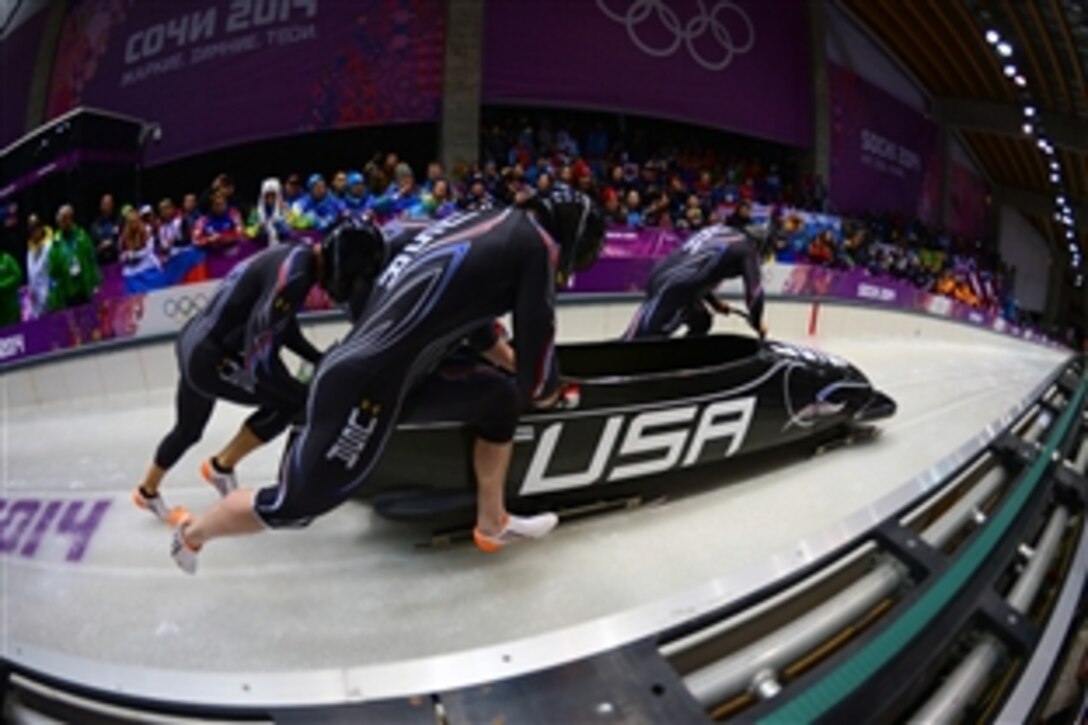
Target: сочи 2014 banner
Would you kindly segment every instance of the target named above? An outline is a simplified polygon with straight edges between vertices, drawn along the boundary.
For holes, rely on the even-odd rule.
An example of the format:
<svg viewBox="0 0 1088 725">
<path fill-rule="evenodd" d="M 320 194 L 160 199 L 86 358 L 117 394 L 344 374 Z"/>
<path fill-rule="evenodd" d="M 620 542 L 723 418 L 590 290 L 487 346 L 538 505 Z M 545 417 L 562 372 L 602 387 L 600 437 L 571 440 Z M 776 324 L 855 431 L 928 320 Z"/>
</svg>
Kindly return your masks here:
<svg viewBox="0 0 1088 725">
<path fill-rule="evenodd" d="M 437 120 L 440 110 L 446 16 L 440 4 L 430 0 L 234 0 L 131 2 L 127 0 L 81 0 L 71 6 L 62 32 L 50 86 L 49 111 L 51 118 L 79 105 L 119 112 L 162 125 L 162 142 L 149 148 L 149 160 L 153 162 L 245 141 L 293 133 L 351 126 Z"/>
</svg>

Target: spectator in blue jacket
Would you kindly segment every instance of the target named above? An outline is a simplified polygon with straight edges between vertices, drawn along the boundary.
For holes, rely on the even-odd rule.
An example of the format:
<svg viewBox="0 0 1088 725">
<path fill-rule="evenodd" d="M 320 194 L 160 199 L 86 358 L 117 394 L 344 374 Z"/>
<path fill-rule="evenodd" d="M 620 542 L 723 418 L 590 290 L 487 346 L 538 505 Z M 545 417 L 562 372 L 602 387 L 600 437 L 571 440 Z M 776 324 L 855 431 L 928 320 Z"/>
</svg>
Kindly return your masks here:
<svg viewBox="0 0 1088 725">
<path fill-rule="evenodd" d="M 360 218 L 367 208 L 369 198 L 364 177 L 359 171 L 350 171 L 346 178 L 347 187 L 342 201 L 349 215 L 355 218 Z"/>
<path fill-rule="evenodd" d="M 394 167 L 394 183 L 389 186 L 382 195 L 372 200 L 369 206 L 380 219 L 393 218 L 414 207 L 420 202 L 420 194 L 415 182 L 414 175 L 408 164 L 401 162 Z"/>
<path fill-rule="evenodd" d="M 303 226 L 321 231 L 331 228 L 342 215 L 344 208 L 341 201 L 329 192 L 325 179 L 319 174 L 312 174 L 307 181 L 307 188 L 310 193 L 297 203 L 296 210 L 305 221 Z"/>
</svg>

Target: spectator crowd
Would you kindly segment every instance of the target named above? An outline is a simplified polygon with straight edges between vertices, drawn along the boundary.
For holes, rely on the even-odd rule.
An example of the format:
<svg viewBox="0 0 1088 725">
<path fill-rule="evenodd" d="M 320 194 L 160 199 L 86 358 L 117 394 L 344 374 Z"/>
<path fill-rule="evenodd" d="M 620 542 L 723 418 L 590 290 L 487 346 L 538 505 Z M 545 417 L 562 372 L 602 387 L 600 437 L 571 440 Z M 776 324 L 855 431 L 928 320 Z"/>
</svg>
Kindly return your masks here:
<svg viewBox="0 0 1088 725">
<path fill-rule="evenodd" d="M 203 193 L 183 193 L 180 205 L 168 197 L 154 205 L 118 204 L 111 194 L 102 196 L 97 213 L 85 228 L 76 224 L 73 207 L 62 205 L 51 222 L 29 216 L 25 286 L 18 262 L 0 252 L 0 326 L 88 302 L 102 281 L 101 268 L 119 264 L 128 293 L 208 278 L 207 255 L 221 254 L 247 239 L 264 245 L 316 237 L 343 218 L 368 216 L 378 221 L 442 219 L 458 210 L 477 210 L 507 205 L 532 192 L 567 186 L 582 190 L 598 200 L 612 225 L 685 231 L 746 219 L 753 207 L 770 209 L 784 224 L 777 251 L 780 260 L 813 263 L 844 269 L 864 268 L 871 274 L 903 280 L 970 305 L 1014 315 L 999 257 L 976 243 L 931 230 L 916 221 L 885 215 L 845 219 L 830 215 L 826 185 L 821 178 L 790 173 L 780 161 L 726 155 L 711 145 L 665 144 L 653 149 L 637 134 L 621 142 L 600 123 L 579 130 L 522 119 L 484 127 L 481 138 L 482 162 L 446 170 L 439 162 L 429 162 L 421 179 L 395 152 L 378 156 L 361 168 L 265 179 L 252 201 L 238 197 L 232 177 L 220 173 Z"/>
</svg>

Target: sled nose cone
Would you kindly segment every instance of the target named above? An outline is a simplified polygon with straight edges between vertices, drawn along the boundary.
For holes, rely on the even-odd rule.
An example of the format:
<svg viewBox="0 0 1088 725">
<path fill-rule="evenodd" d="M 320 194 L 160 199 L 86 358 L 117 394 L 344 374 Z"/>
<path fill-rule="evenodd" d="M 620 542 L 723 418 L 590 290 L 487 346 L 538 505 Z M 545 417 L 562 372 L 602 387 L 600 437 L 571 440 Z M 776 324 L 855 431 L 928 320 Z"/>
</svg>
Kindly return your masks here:
<svg viewBox="0 0 1088 725">
<path fill-rule="evenodd" d="M 874 390 L 868 401 L 855 415 L 855 420 L 861 422 L 866 422 L 885 419 L 893 416 L 897 410 L 897 405 L 893 399 L 889 396 L 880 391 Z"/>
</svg>

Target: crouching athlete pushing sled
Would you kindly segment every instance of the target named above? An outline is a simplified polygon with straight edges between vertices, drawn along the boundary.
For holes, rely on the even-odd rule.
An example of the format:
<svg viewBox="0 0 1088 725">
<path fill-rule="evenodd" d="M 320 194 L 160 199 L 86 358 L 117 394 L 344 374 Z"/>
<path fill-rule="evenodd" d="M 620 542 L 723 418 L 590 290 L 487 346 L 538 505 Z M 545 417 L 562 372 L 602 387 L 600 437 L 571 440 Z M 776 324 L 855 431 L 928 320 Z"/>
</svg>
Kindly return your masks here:
<svg viewBox="0 0 1088 725">
<path fill-rule="evenodd" d="M 288 443 L 276 485 L 257 490 L 236 489 L 201 517 L 183 519 L 175 530 L 171 555 L 184 571 L 195 573 L 199 549 L 211 539 L 274 528 L 302 526 L 339 506 L 368 479 L 405 407 L 441 411 L 445 417 L 468 422 L 475 431 L 474 465 L 479 491 L 475 542 L 483 551 L 495 551 L 513 541 L 544 536 L 558 523 L 552 513 L 523 518 L 506 513 L 504 494 L 518 412 L 523 407 L 550 407 L 559 399 L 559 381 L 554 353 L 556 284 L 595 260 L 603 241 L 603 218 L 588 199 L 574 191 L 528 201 L 526 207 L 457 215 L 430 227 L 407 241 L 382 271 L 364 310 L 345 339 L 323 357 L 309 389 L 305 427 Z M 504 343 L 487 337 L 495 319 L 512 310 L 517 343 L 516 356 L 500 352 Z M 504 358 L 517 373 L 511 377 L 482 362 L 466 361 L 462 352 L 466 338 L 484 338 L 485 358 L 498 361 Z"/>
<path fill-rule="evenodd" d="M 322 355 L 301 333 L 296 316 L 312 286 L 319 285 L 337 302 L 349 302 L 368 293 L 368 286 L 382 266 L 385 254 L 382 233 L 368 224 L 340 228 L 327 237 L 321 246 L 276 247 L 236 266 L 219 287 L 208 305 L 185 325 L 175 346 L 180 375 L 176 395 L 176 423 L 159 445 L 143 481 L 132 494 L 136 505 L 173 524 L 184 512 L 168 509 L 159 491 L 164 474 L 200 439 L 218 398 L 256 408 L 225 448 L 201 464 L 202 477 L 224 497 L 237 487 L 233 469 L 247 454 L 280 434 L 304 410 L 307 388 L 290 374 L 278 356 L 284 346 L 315 365 Z"/>
<path fill-rule="evenodd" d="M 764 300 L 760 271 L 760 245 L 753 235 L 719 224 L 708 227 L 692 236 L 655 267 L 647 284 L 646 299 L 637 311 L 624 336 L 627 340 L 670 336 L 685 324 L 688 336 L 705 336 L 712 328 L 712 316 L 707 306 L 722 314 L 728 314 L 731 308 L 715 296 L 714 291 L 723 280 L 738 277 L 743 278 L 749 323 L 762 338 L 767 336 L 767 327 L 763 317 Z"/>
</svg>

